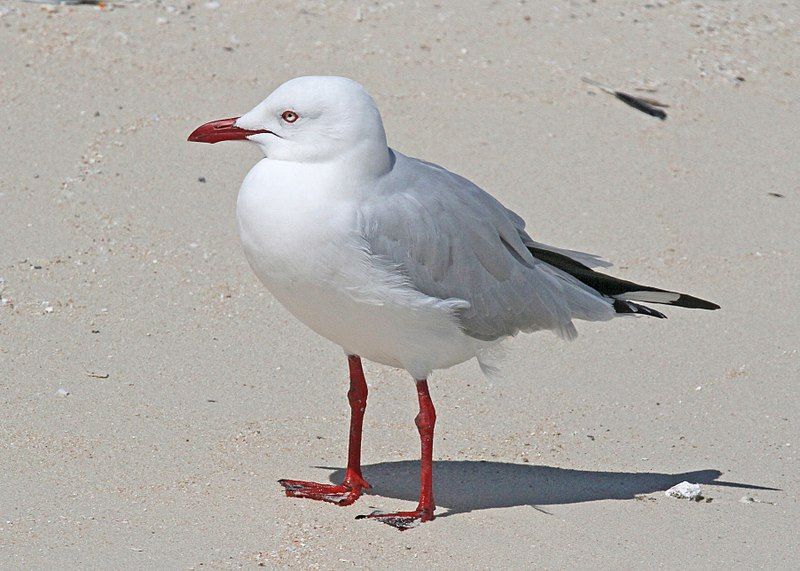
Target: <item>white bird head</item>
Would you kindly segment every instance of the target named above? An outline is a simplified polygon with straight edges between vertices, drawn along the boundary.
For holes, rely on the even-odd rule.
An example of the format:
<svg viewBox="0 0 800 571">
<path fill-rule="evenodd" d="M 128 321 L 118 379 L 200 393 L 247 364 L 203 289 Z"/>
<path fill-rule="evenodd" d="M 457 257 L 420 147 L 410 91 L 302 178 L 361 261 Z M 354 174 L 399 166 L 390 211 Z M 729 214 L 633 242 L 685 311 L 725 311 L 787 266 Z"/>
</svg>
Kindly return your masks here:
<svg viewBox="0 0 800 571">
<path fill-rule="evenodd" d="M 295 162 L 327 162 L 355 156 L 364 158 L 364 154 L 388 154 L 386 138 L 380 114 L 373 99 L 360 84 L 347 78 L 332 76 L 306 76 L 290 80 L 280 86 L 258 105 L 242 116 L 210 122 L 199 127 L 189 136 L 188 141 L 214 143 L 226 140 L 248 140 L 258 145 L 267 158 Z"/>
</svg>

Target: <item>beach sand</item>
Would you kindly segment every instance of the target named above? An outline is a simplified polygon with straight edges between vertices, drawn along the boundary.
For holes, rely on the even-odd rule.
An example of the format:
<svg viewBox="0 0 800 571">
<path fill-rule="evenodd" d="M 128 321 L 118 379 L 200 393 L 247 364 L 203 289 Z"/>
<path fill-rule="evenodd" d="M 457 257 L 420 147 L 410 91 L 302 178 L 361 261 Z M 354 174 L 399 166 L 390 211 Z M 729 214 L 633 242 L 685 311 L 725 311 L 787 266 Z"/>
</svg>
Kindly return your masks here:
<svg viewBox="0 0 800 571">
<path fill-rule="evenodd" d="M 800 337 L 800 79 L 800 6 L 776 1 L 527 2 L 254 2 L 220 1 L 66 7 L 7 2 L 0 5 L 0 453 L 0 568 L 39 568 L 416 567 L 482 568 L 785 567 L 797 564 Z M 434 455 L 440 518 L 406 533 L 354 517 L 372 510 L 414 507 L 417 490 L 416 397 L 407 373 L 366 363 L 371 393 L 365 421 L 364 462 L 374 492 L 348 508 L 283 497 L 277 478 L 337 479 L 346 459 L 346 363 L 340 349 L 297 323 L 256 280 L 243 257 L 236 233 L 234 209 L 238 184 L 260 155 L 254 146 L 186 144 L 187 133 L 204 121 L 245 113 L 284 80 L 304 74 L 343 74 L 364 83 L 381 108 L 392 147 L 434 161 L 473 180 L 526 218 L 531 234 L 543 242 L 600 254 L 614 262 L 613 275 L 691 293 L 722 305 L 716 313 L 667 308 L 668 320 L 624 318 L 610 323 L 578 323 L 580 339 L 568 344 L 545 332 L 512 341 L 501 380 L 486 381 L 473 362 L 434 375 L 430 383 L 439 418 Z M 585 77 L 670 105 L 666 122 L 647 116 L 580 80 Z M 683 480 L 701 484 L 704 502 L 667 498 L 662 491 Z"/>
</svg>

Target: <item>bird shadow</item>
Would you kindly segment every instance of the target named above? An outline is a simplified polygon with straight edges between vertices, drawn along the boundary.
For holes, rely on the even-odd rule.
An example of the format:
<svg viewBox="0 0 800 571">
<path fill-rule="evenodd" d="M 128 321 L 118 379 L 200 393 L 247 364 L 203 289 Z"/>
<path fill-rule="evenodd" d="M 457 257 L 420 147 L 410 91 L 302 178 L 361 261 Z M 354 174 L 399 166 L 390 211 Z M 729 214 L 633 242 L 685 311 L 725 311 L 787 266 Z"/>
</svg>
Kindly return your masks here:
<svg viewBox="0 0 800 571">
<path fill-rule="evenodd" d="M 618 500 L 633 499 L 637 496 L 666 490 L 682 481 L 740 488 L 777 491 L 776 488 L 717 480 L 723 472 L 711 469 L 679 473 L 586 471 L 538 465 L 482 461 L 435 461 L 434 466 L 435 497 L 437 505 L 448 510 L 444 517 L 478 510 L 528 505 L 533 507 L 613 499 Z M 419 493 L 419 463 L 415 461 L 396 461 L 362 466 L 363 477 L 374 486 L 368 493 L 403 500 L 416 501 Z M 345 472 L 343 468 L 319 467 L 335 471 L 329 476 L 331 482 L 341 483 Z"/>
</svg>

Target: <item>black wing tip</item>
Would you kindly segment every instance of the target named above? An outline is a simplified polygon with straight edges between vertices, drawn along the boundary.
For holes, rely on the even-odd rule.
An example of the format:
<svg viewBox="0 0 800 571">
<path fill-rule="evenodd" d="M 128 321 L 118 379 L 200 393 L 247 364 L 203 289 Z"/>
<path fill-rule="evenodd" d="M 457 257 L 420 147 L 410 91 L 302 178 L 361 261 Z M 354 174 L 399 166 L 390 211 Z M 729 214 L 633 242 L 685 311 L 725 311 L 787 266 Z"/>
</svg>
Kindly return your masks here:
<svg viewBox="0 0 800 571">
<path fill-rule="evenodd" d="M 532 246 L 527 247 L 534 257 L 543 262 L 563 271 L 602 294 L 611 297 L 623 297 L 626 292 L 657 292 L 676 295 L 679 297 L 671 301 L 651 302 L 693 309 L 714 310 L 720 309 L 719 305 L 690 295 L 638 284 L 598 272 L 579 262 L 563 254 Z M 620 311 L 615 302 L 615 308 L 618 313 L 637 313 L 637 312 L 624 309 Z"/>
<path fill-rule="evenodd" d="M 692 309 L 715 310 L 722 308 L 717 304 L 692 296 L 684 294 L 681 294 L 678 300 L 677 300 L 670 305 L 674 305 Z"/>
</svg>

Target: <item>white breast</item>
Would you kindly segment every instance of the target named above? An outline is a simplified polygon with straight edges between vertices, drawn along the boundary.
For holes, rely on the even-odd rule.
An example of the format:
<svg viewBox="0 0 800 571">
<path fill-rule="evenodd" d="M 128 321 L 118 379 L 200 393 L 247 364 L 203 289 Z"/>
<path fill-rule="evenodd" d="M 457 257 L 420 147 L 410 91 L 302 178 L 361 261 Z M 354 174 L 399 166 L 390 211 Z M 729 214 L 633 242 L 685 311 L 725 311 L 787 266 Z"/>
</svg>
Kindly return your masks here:
<svg viewBox="0 0 800 571">
<path fill-rule="evenodd" d="M 251 170 L 241 187 L 237 204 L 238 227 L 246 257 L 257 276 L 286 308 L 313 330 L 341 346 L 348 352 L 381 363 L 406 369 L 417 378 L 425 378 L 432 369 L 448 367 L 475 356 L 476 342 L 461 332 L 453 315 L 465 302 L 436 300 L 405 286 L 399 273 L 369 256 L 358 227 L 358 200 L 354 189 L 330 188 L 326 181 L 334 179 L 322 164 L 317 167 L 304 164 L 301 169 L 292 163 L 264 159 Z"/>
</svg>

